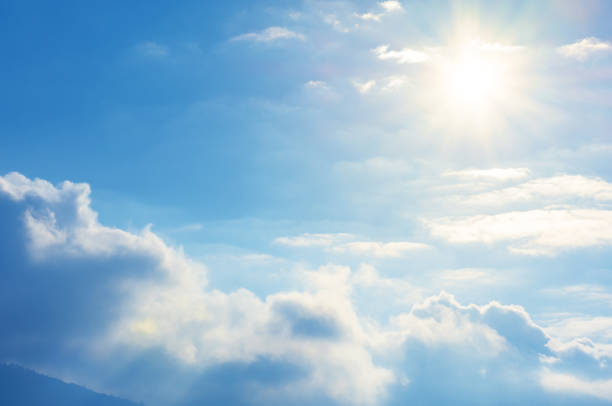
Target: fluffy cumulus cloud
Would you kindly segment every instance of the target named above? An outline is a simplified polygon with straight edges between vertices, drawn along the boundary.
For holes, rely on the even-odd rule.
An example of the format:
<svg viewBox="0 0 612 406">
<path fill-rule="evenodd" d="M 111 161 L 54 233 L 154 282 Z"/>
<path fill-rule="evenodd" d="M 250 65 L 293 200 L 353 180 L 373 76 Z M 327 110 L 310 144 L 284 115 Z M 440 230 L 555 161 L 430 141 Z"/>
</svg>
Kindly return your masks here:
<svg viewBox="0 0 612 406">
<path fill-rule="evenodd" d="M 558 48 L 558 52 L 565 57 L 583 61 L 592 56 L 604 53 L 608 53 L 612 51 L 612 45 L 610 42 L 604 41 L 594 37 L 588 37 L 570 44 L 564 45 Z"/>
<path fill-rule="evenodd" d="M 609 368 L 610 352 L 603 345 L 584 339 L 557 339 L 548 335 L 520 306 L 495 303 L 462 305 L 446 292 L 414 303 L 409 312 L 388 311 L 389 318 L 375 321 L 357 311 L 353 297 L 358 290 L 375 287 L 384 295 L 389 292 L 409 294 L 412 286 L 381 277 L 367 265 L 356 272 L 345 266 L 328 265 L 315 270 L 296 272 L 301 289 L 280 291 L 261 298 L 245 288 L 225 293 L 208 286 L 206 266 L 188 258 L 180 249 L 169 246 L 149 228 L 136 233 L 102 225 L 90 205 L 90 189 L 88 184 L 65 182 L 56 186 L 39 179 L 31 180 L 15 172 L 0 178 L 0 270 L 3 282 L 0 286 L 0 357 L 99 390 L 156 405 L 193 405 L 205 403 L 254 405 L 265 404 L 437 404 L 441 402 L 497 404 L 557 404 L 568 390 L 575 396 L 573 404 L 609 399 L 612 374 Z M 277 243 L 296 246 L 353 247 L 386 255 L 414 246 L 366 244 L 349 240 L 353 236 L 317 234 L 281 239 Z"/>
</svg>

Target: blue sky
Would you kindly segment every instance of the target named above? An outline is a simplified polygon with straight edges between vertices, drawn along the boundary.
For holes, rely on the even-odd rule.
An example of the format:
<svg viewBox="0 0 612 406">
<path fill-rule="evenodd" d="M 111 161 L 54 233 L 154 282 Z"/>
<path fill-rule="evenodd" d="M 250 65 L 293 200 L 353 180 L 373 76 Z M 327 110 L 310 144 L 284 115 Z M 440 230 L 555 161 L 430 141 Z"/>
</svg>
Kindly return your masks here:
<svg viewBox="0 0 612 406">
<path fill-rule="evenodd" d="M 0 101 L 0 267 L 2 274 L 0 359 L 105 393 L 151 405 L 237 404 L 330 405 L 548 404 L 595 405 L 612 403 L 612 177 L 610 129 L 612 125 L 612 4 L 605 1 L 390 1 L 133 2 L 106 3 L 14 1 L 0 4 L 2 65 Z"/>
</svg>

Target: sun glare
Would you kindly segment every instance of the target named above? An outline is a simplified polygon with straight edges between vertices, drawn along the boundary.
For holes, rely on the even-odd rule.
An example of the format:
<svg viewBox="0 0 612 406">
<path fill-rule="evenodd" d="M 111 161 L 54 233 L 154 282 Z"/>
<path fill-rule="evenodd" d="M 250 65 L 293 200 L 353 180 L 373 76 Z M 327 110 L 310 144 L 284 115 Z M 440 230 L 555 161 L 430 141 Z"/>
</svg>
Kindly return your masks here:
<svg viewBox="0 0 612 406">
<path fill-rule="evenodd" d="M 474 109 L 479 110 L 484 108 L 496 98 L 501 96 L 503 89 L 503 78 L 501 67 L 496 65 L 493 61 L 487 59 L 475 52 L 467 52 L 457 60 L 450 63 L 445 67 L 443 81 L 448 93 L 447 97 L 454 103 L 461 108 Z"/>
<path fill-rule="evenodd" d="M 438 48 L 432 60 L 433 68 L 429 78 L 431 91 L 424 98 L 429 102 L 433 127 L 454 130 L 465 133 L 490 133 L 498 128 L 512 116 L 523 108 L 526 82 L 523 66 L 527 56 L 523 48 L 519 46 L 494 42 L 488 42 L 478 39 L 472 39 L 442 48 Z"/>
</svg>

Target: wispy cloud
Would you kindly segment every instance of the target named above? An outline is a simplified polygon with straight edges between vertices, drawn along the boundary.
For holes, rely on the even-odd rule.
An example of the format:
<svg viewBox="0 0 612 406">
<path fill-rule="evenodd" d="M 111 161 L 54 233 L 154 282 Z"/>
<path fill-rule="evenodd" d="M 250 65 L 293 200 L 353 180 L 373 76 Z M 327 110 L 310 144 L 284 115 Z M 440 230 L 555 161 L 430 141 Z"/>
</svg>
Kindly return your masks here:
<svg viewBox="0 0 612 406">
<path fill-rule="evenodd" d="M 383 15 L 384 14 L 377 14 L 369 12 L 361 14 L 356 13 L 355 16 L 361 19 L 366 21 L 370 20 L 375 21 L 380 21 L 380 20 Z"/>
<path fill-rule="evenodd" d="M 390 242 L 356 241 L 330 247 L 329 251 L 336 253 L 345 253 L 358 256 L 374 257 L 379 258 L 394 258 L 401 257 L 410 252 L 431 248 L 427 244 L 412 242 Z"/>
<path fill-rule="evenodd" d="M 409 77 L 402 75 L 393 75 L 385 78 L 385 83 L 381 90 L 384 91 L 392 91 L 402 87 L 409 83 Z"/>
<path fill-rule="evenodd" d="M 353 238 L 353 234 L 341 233 L 332 234 L 318 233 L 314 234 L 307 233 L 297 236 L 275 238 L 274 243 L 292 247 L 328 247 L 338 242 Z"/>
<path fill-rule="evenodd" d="M 573 43 L 562 46 L 558 48 L 558 52 L 563 56 L 567 58 L 572 58 L 581 61 L 583 61 L 594 55 L 612 51 L 612 45 L 610 42 L 604 41 L 594 37 L 588 37 Z"/>
<path fill-rule="evenodd" d="M 578 248 L 604 246 L 612 246 L 612 211 L 592 209 L 572 209 L 543 209 L 523 211 L 515 211 L 498 214 L 472 216 L 455 218 L 449 217 L 425 220 L 425 224 L 433 235 L 453 243 L 477 243 L 490 244 L 505 242 L 509 243 L 509 250 L 514 253 L 530 255 L 555 255 L 561 252 Z"/>
<path fill-rule="evenodd" d="M 598 178 L 590 178 L 578 175 L 561 175 L 552 177 L 535 179 L 514 186 L 468 196 L 462 198 L 463 204 L 484 206 L 503 205 L 522 203 L 527 203 L 543 205 L 548 204 L 576 204 L 577 200 L 590 200 L 596 202 L 612 202 L 612 184 Z M 505 175 L 501 171 L 498 175 Z M 509 171 L 506 175 L 513 175 Z"/>
<path fill-rule="evenodd" d="M 563 393 L 583 394 L 608 401 L 612 401 L 612 379 L 587 380 L 570 374 L 562 373 L 554 373 L 545 368 L 540 377 L 540 383 L 545 389 Z"/>
<path fill-rule="evenodd" d="M 305 35 L 290 30 L 284 27 L 272 26 L 258 32 L 253 32 L 242 34 L 232 38 L 232 40 L 239 41 L 273 42 L 273 41 L 289 39 L 305 40 Z"/>
<path fill-rule="evenodd" d="M 303 248 L 314 247 L 324 248 L 325 251 L 337 254 L 345 254 L 357 256 L 381 258 L 395 258 L 400 257 L 410 252 L 431 248 L 430 246 L 423 243 L 402 241 L 390 242 L 368 241 L 359 241 L 354 235 L 346 233 L 339 233 L 337 234 L 303 234 L 298 236 L 286 237 L 280 237 L 274 240 L 274 243 L 286 246 Z"/>
<path fill-rule="evenodd" d="M 389 50 L 389 45 L 382 45 L 372 50 L 377 57 L 382 60 L 391 60 L 401 64 L 413 64 L 425 62 L 429 59 L 429 55 L 423 52 L 407 48 L 397 51 Z"/>
<path fill-rule="evenodd" d="M 186 224 L 173 228 L 169 229 L 168 232 L 173 233 L 185 233 L 201 231 L 203 229 L 203 225 L 199 223 L 188 223 L 190 224 Z"/>
<path fill-rule="evenodd" d="M 323 21 L 329 25 L 335 30 L 342 33 L 346 33 L 350 30 L 340 21 L 336 15 L 337 14 L 328 14 L 323 16 Z"/>
<path fill-rule="evenodd" d="M 357 177 L 361 178 L 371 176 L 382 178 L 404 177 L 414 172 L 414 166 L 409 162 L 402 160 L 395 160 L 379 156 L 360 161 L 341 161 L 334 164 L 333 169 L 338 174 Z"/>
<path fill-rule="evenodd" d="M 168 55 L 169 51 L 168 47 L 153 41 L 149 41 L 138 44 L 137 49 L 140 53 L 146 56 L 153 57 L 164 57 Z"/>
<path fill-rule="evenodd" d="M 312 89 L 315 89 L 328 90 L 329 88 L 326 82 L 317 80 L 310 80 L 304 84 L 304 87 Z"/>
<path fill-rule="evenodd" d="M 503 44 L 499 42 L 488 42 L 478 39 L 476 39 L 471 42 L 471 47 L 476 49 L 482 52 L 503 53 L 512 53 L 519 52 L 525 50 L 524 46 L 515 45 Z"/>
<path fill-rule="evenodd" d="M 515 180 L 525 178 L 529 176 L 530 172 L 528 168 L 493 168 L 489 169 L 468 169 L 451 171 L 447 171 L 442 174 L 444 176 L 449 176 L 470 179 L 478 179 L 506 181 L 507 180 Z"/>
</svg>

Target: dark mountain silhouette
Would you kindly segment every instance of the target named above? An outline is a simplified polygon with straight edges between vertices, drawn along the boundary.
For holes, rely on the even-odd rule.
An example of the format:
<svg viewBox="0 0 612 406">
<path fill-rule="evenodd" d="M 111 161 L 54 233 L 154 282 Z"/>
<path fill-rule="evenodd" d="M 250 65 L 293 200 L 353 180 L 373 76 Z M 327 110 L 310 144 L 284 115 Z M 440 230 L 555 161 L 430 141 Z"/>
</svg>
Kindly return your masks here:
<svg viewBox="0 0 612 406">
<path fill-rule="evenodd" d="M 74 406 L 143 406 L 143 403 L 137 403 L 92 391 L 75 384 L 69 384 L 57 379 L 43 375 L 16 365 L 0 364 L 0 405 L 21 406 L 46 406 L 51 405 Z"/>
</svg>

